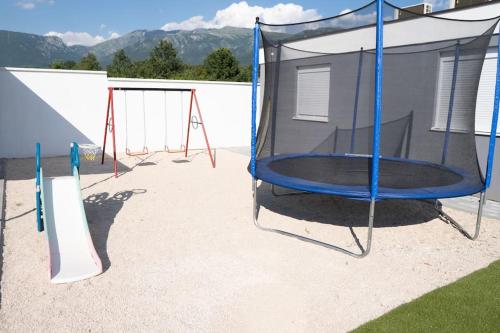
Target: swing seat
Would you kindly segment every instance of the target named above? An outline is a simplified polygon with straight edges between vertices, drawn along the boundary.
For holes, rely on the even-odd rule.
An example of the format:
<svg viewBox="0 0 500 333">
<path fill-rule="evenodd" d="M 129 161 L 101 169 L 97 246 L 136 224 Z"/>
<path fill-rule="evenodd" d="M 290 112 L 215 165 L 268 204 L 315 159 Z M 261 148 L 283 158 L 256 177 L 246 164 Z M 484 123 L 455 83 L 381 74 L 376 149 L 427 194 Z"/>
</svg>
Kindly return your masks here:
<svg viewBox="0 0 500 333">
<path fill-rule="evenodd" d="M 164 152 L 171 153 L 179 153 L 184 152 L 186 151 L 185 146 L 181 144 L 180 148 L 178 149 L 170 149 L 166 144 L 164 147 Z"/>
<path fill-rule="evenodd" d="M 145 146 L 141 152 L 131 152 L 129 148 L 126 148 L 126 155 L 131 156 L 137 156 L 150 154 L 149 153 L 147 146 L 146 148 Z"/>
</svg>

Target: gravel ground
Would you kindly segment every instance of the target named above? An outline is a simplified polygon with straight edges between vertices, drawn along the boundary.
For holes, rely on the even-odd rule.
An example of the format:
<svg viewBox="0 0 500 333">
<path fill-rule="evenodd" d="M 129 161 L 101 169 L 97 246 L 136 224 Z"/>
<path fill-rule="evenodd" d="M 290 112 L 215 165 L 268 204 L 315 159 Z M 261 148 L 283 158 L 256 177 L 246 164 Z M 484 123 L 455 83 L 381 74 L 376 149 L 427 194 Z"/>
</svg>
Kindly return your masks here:
<svg viewBox="0 0 500 333">
<path fill-rule="evenodd" d="M 177 154 L 156 153 L 146 158 L 126 157 L 121 158 L 123 173 L 117 180 L 112 177 L 110 162 L 104 167 L 89 162 L 82 165 L 82 190 L 91 233 L 105 270 L 97 277 L 72 284 L 51 285 L 48 276 L 48 246 L 44 235 L 36 233 L 34 206 L 34 159 L 7 160 L 6 166 L 6 210 L 0 288 L 0 332 L 94 332 L 125 331 L 144 332 L 227 331 L 250 332 L 303 331 L 342 332 L 351 329 L 431 290 L 447 284 L 500 258 L 500 221 L 484 218 L 481 237 L 473 243 L 437 217 L 426 203 L 411 201 L 392 201 L 377 203 L 376 210 L 373 251 L 366 259 L 355 259 L 328 249 L 283 236 L 258 230 L 252 223 L 251 179 L 246 170 L 248 158 L 242 154 L 226 151 L 217 151 L 217 169 L 212 169 L 207 154 L 194 154 L 187 163 Z M 368 209 L 367 203 L 317 195 L 274 197 L 269 193 L 269 187 L 261 184 L 259 188 L 260 220 L 265 226 L 277 226 L 356 250 L 355 234 L 363 244 L 365 238 Z M 69 175 L 68 158 L 50 158 L 43 161 L 45 176 Z M 475 218 L 473 214 L 447 209 L 448 213 L 472 229 Z"/>
</svg>

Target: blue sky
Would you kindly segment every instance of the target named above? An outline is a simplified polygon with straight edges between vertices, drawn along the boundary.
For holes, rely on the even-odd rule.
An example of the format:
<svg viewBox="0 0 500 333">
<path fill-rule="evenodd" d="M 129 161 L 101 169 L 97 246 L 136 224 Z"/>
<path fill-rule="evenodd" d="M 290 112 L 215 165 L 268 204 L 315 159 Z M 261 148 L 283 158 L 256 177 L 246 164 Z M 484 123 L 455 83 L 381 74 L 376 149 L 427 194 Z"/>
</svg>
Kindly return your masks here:
<svg viewBox="0 0 500 333">
<path fill-rule="evenodd" d="M 138 29 L 191 29 L 199 27 L 219 27 L 225 25 L 243 26 L 252 24 L 256 12 L 269 18 L 308 19 L 335 15 L 346 9 L 355 9 L 370 0 L 295 0 L 291 1 L 253 0 L 242 1 L 236 0 L 184 0 L 180 1 L 158 0 L 43 0 L 0 0 L 0 29 L 33 33 L 42 35 L 48 33 L 61 37 L 68 44 L 82 44 L 91 45 L 103 40 L 119 36 Z M 392 0 L 395 5 L 403 6 L 420 2 L 415 0 Z M 426 1 L 442 7 L 443 0 Z"/>
</svg>

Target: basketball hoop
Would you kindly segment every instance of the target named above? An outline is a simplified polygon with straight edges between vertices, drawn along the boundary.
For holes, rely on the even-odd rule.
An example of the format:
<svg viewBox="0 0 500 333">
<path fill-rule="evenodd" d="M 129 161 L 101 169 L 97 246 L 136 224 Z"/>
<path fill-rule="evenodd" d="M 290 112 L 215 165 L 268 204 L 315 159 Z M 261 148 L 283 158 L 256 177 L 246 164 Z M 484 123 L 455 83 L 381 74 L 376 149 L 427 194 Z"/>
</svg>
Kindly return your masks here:
<svg viewBox="0 0 500 333">
<path fill-rule="evenodd" d="M 91 161 L 95 160 L 96 156 L 100 149 L 101 148 L 97 145 L 93 144 L 79 144 L 79 148 L 81 152 L 81 154 L 86 160 Z"/>
</svg>

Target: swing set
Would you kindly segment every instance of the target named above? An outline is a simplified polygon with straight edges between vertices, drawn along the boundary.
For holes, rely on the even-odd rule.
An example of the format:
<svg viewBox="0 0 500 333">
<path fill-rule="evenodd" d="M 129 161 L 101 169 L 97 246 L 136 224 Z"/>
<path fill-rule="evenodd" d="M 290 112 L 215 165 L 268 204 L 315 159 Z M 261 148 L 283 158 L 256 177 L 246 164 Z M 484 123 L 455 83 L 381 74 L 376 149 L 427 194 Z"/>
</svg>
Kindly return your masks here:
<svg viewBox="0 0 500 333">
<path fill-rule="evenodd" d="M 164 142 L 164 147 L 163 151 L 171 153 L 183 152 L 187 158 L 188 152 L 191 126 L 195 130 L 201 126 L 211 163 L 213 168 L 217 165 L 209 143 L 198 100 L 196 93 L 196 89 L 178 88 L 146 88 L 124 87 L 108 87 L 108 97 L 103 147 L 102 152 L 101 164 L 104 164 L 105 152 L 108 132 L 110 133 L 113 145 L 113 153 L 114 173 L 116 178 L 118 174 L 116 151 L 114 103 L 114 91 L 124 91 L 125 134 L 125 151 L 128 156 L 136 156 L 150 154 L 147 145 L 146 107 L 145 104 L 145 92 L 149 91 L 164 92 L 164 98 L 165 133 Z M 181 96 L 181 123 L 184 123 L 183 108 L 183 93 L 188 92 L 190 96 L 189 112 L 187 128 L 187 135 L 185 145 L 181 144 L 184 135 L 183 126 L 181 124 L 181 143 L 179 149 L 170 149 L 167 143 L 167 92 L 179 92 Z M 144 129 L 143 130 L 143 147 L 141 151 L 134 152 L 129 148 L 128 135 L 128 126 L 127 91 L 138 91 L 142 92 L 142 109 Z M 193 114 L 193 105 L 196 105 L 197 116 Z"/>
</svg>

